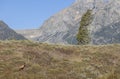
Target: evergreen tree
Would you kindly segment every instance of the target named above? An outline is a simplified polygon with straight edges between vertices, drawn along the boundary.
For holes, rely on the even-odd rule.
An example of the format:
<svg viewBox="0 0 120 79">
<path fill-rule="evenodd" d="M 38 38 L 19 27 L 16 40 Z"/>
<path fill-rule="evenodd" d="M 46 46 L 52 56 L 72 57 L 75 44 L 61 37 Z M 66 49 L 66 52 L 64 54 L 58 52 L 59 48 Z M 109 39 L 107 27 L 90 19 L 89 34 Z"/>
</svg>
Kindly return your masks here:
<svg viewBox="0 0 120 79">
<path fill-rule="evenodd" d="M 92 15 L 92 10 L 87 10 L 87 12 L 82 16 L 79 29 L 77 36 L 78 45 L 79 44 L 84 44 L 82 45 L 87 44 L 90 42 L 89 32 L 87 26 L 91 23 Z"/>
</svg>

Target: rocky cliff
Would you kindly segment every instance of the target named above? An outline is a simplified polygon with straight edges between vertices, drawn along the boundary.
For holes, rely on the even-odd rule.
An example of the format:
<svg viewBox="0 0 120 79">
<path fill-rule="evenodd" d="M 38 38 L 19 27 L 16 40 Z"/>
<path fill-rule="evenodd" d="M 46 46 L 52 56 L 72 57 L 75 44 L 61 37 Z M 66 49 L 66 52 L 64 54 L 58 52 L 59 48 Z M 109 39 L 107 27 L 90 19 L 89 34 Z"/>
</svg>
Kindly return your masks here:
<svg viewBox="0 0 120 79">
<path fill-rule="evenodd" d="M 9 40 L 13 39 L 20 40 L 27 39 L 25 37 L 21 35 L 16 33 L 15 31 L 8 27 L 9 26 L 2 21 L 0 21 L 0 40 Z"/>
<path fill-rule="evenodd" d="M 120 41 L 120 1 L 118 0 L 76 0 L 71 6 L 67 8 L 52 16 L 46 21 L 44 23 L 41 27 L 40 30 L 42 33 L 39 37 L 35 38 L 37 39 L 37 41 L 43 42 L 58 43 L 71 44 L 75 44 L 77 43 L 76 38 L 76 34 L 78 30 L 82 15 L 89 9 L 93 10 L 93 21 L 88 27 L 90 31 L 91 39 L 91 43 L 94 44 L 104 44 L 115 43 L 119 43 Z"/>
<path fill-rule="evenodd" d="M 34 40 L 42 42 L 54 43 L 69 44 L 75 44 L 77 43 L 76 39 L 76 35 L 78 31 L 78 29 L 80 25 L 81 18 L 85 12 L 89 9 L 92 10 L 92 14 L 93 18 L 92 22 L 88 27 L 90 34 L 91 40 L 91 44 L 107 44 L 116 43 L 120 43 L 120 0 L 76 0 L 70 7 L 66 8 L 63 10 L 50 17 L 49 19 L 45 21 L 43 25 L 40 27 L 39 32 L 40 32 L 34 39 Z"/>
<path fill-rule="evenodd" d="M 40 33 L 41 33 L 39 29 L 26 29 L 24 30 L 15 30 L 17 33 L 22 35 L 28 39 L 31 40 L 37 40 L 34 38 L 39 37 Z"/>
</svg>

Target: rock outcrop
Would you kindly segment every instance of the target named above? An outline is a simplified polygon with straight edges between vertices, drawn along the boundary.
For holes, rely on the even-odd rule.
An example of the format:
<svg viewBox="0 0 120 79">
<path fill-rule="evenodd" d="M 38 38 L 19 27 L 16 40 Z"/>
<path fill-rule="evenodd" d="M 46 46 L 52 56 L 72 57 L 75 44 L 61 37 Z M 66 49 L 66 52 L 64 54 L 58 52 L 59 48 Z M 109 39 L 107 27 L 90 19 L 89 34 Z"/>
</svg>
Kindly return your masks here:
<svg viewBox="0 0 120 79">
<path fill-rule="evenodd" d="M 15 31 L 8 27 L 9 26 L 2 21 L 0 21 L 0 40 L 10 40 L 14 39 L 15 40 L 22 40 L 27 39 L 25 37 L 15 32 Z"/>
<path fill-rule="evenodd" d="M 93 20 L 91 24 L 88 27 L 90 34 L 91 40 L 91 44 L 107 44 L 116 43 L 120 43 L 120 0 L 76 0 L 70 7 L 66 8 L 58 13 L 52 16 L 47 20 L 44 23 L 40 28 L 39 31 L 40 33 L 33 39 L 40 42 L 56 43 L 67 44 L 75 44 L 77 43 L 76 39 L 76 35 L 78 31 L 78 29 L 80 25 L 81 18 L 85 12 L 89 9 L 91 9 L 92 10 Z"/>
</svg>

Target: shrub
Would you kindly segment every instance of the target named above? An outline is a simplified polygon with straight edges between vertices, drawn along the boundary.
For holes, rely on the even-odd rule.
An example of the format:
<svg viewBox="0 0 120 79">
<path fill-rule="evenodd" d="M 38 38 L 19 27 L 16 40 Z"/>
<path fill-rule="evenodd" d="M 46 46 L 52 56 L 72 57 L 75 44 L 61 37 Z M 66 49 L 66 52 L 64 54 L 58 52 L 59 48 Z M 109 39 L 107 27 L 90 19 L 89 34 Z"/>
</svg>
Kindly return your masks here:
<svg viewBox="0 0 120 79">
<path fill-rule="evenodd" d="M 78 45 L 79 44 L 88 44 L 90 41 L 89 32 L 87 27 L 91 22 L 92 17 L 91 19 L 92 15 L 92 10 L 87 10 L 87 12 L 82 16 L 79 29 L 77 36 Z"/>
</svg>

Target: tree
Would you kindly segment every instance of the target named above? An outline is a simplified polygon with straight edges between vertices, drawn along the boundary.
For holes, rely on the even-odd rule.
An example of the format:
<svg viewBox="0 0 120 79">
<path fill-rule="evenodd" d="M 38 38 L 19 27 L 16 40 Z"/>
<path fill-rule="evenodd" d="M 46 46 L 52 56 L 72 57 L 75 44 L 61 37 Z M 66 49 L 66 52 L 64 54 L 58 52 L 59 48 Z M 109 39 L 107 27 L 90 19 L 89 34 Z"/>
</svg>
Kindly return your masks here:
<svg viewBox="0 0 120 79">
<path fill-rule="evenodd" d="M 83 15 L 81 19 L 80 24 L 79 30 L 77 36 L 78 45 L 79 44 L 84 44 L 82 45 L 87 44 L 91 41 L 90 40 L 89 33 L 87 25 L 88 26 L 92 21 L 92 10 L 86 10 L 88 11 L 84 14 Z"/>
</svg>

